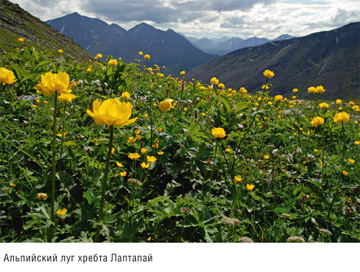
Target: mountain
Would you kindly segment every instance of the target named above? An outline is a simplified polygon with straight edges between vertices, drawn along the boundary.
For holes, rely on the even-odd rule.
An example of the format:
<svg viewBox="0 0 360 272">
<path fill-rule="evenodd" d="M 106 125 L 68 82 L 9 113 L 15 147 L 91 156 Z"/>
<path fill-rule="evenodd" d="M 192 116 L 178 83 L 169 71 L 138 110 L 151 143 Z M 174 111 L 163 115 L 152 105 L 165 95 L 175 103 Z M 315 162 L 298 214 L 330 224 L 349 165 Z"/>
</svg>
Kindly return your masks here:
<svg viewBox="0 0 360 272">
<path fill-rule="evenodd" d="M 360 21 L 329 31 L 316 33 L 303 37 L 271 42 L 258 46 L 240 49 L 224 56 L 218 57 L 188 72 L 187 79 L 193 78 L 208 83 L 211 77 L 215 76 L 228 87 L 237 89 L 243 86 L 250 91 L 258 91 L 264 83 L 263 71 L 269 69 L 275 71 L 275 77 L 270 80 L 273 85 L 269 95 L 283 94 L 291 97 L 293 88 L 299 88 L 298 97 L 308 97 L 307 88 L 311 86 L 323 85 L 327 91 L 321 96 L 325 98 L 352 98 L 360 96 L 360 78 L 359 74 L 360 52 Z"/>
<path fill-rule="evenodd" d="M 0 50 L 6 50 L 8 51 L 16 47 L 24 46 L 32 46 L 40 50 L 47 50 L 52 51 L 55 55 L 58 49 L 62 49 L 64 51 L 63 55 L 68 55 L 73 58 L 79 60 L 83 60 L 85 56 L 91 56 L 78 45 L 72 43 L 69 39 L 59 33 L 39 19 L 26 12 L 18 5 L 6 0 L 0 0 Z M 17 40 L 20 36 L 25 39 L 24 44 L 20 44 Z"/>
<path fill-rule="evenodd" d="M 225 37 L 215 40 L 211 40 L 207 38 L 198 39 L 191 37 L 187 38 L 194 46 L 207 53 L 211 54 L 220 55 L 224 55 L 233 51 L 243 48 L 247 47 L 260 45 L 271 41 L 265 38 L 260 38 L 254 37 L 246 39 L 242 39 L 238 37 L 234 37 L 230 38 Z M 283 40 L 293 38 L 292 36 L 285 34 L 280 36 L 274 40 Z"/>
<path fill-rule="evenodd" d="M 183 70 L 189 70 L 211 59 L 216 56 L 205 53 L 193 46 L 189 41 L 179 34 L 170 29 L 166 31 L 162 31 L 144 23 L 139 24 L 128 31 L 115 24 L 110 25 L 103 21 L 96 19 L 83 16 L 77 13 L 74 13 L 55 19 L 47 21 L 48 24 L 77 43 L 93 55 L 100 53 L 104 55 L 111 55 L 116 58 L 120 57 L 127 62 L 133 61 L 139 57 L 138 52 L 142 51 L 146 54 L 150 54 L 151 58 L 148 62 L 148 66 L 155 64 L 162 66 L 166 66 L 166 72 L 176 74 Z"/>
</svg>

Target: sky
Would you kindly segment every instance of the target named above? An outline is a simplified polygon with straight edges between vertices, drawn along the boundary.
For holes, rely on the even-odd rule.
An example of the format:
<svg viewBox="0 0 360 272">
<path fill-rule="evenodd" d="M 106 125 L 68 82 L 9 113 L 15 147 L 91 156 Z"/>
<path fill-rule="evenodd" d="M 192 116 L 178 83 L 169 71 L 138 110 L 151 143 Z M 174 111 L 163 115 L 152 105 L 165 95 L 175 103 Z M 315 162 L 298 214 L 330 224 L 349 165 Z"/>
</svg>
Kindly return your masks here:
<svg viewBox="0 0 360 272">
<path fill-rule="evenodd" d="M 217 39 L 223 37 L 239 37 L 244 39 L 254 37 L 274 39 L 283 34 L 287 34 L 298 37 L 307 35 L 316 32 L 330 30 L 352 22 L 360 22 L 360 7 L 359 0 L 232 0 L 9 0 L 20 5 L 25 10 L 44 21 L 57 18 L 73 12 L 77 12 L 82 15 L 103 20 L 110 24 L 115 23 L 128 30 L 141 22 L 145 22 L 155 27 L 163 30 L 172 29 L 189 37 Z"/>
</svg>

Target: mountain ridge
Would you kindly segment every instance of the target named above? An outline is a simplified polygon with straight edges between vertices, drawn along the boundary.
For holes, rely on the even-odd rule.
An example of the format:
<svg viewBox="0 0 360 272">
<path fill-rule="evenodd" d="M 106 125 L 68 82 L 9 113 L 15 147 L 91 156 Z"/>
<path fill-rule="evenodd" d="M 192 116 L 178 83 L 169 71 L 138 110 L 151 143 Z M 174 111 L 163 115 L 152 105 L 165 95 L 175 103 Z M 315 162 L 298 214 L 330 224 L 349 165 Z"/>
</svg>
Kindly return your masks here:
<svg viewBox="0 0 360 272">
<path fill-rule="evenodd" d="M 189 71 L 186 76 L 187 79 L 194 78 L 207 83 L 214 75 L 227 86 L 236 89 L 244 87 L 253 92 L 260 90 L 264 80 L 262 74 L 264 70 L 269 69 L 275 71 L 275 76 L 271 81 L 273 88 L 271 88 L 270 95 L 282 94 L 291 97 L 293 88 L 297 88 L 302 91 L 297 96 L 308 97 L 307 88 L 316 85 L 323 85 L 327 91 L 322 96 L 326 98 L 360 97 L 360 77 L 358 72 L 360 60 L 360 30 L 360 21 L 332 30 L 315 33 L 302 37 L 279 41 L 274 41 L 258 46 L 240 49 L 223 56 L 218 57 Z"/>
<path fill-rule="evenodd" d="M 150 54 L 151 58 L 147 62 L 148 65 L 157 65 L 166 67 L 166 73 L 178 74 L 182 70 L 189 70 L 215 57 L 215 55 L 211 55 L 203 52 L 194 46 L 186 39 L 181 35 L 170 29 L 163 31 L 145 23 L 140 23 L 127 31 L 119 26 L 115 24 L 110 25 L 101 20 L 80 15 L 77 13 L 72 13 L 46 22 L 57 30 L 63 32 L 68 38 L 74 38 L 77 43 L 93 55 L 100 53 L 104 55 L 111 55 L 116 58 L 120 57 L 127 62 L 133 61 L 139 57 L 138 52 L 142 51 L 147 54 Z"/>
</svg>

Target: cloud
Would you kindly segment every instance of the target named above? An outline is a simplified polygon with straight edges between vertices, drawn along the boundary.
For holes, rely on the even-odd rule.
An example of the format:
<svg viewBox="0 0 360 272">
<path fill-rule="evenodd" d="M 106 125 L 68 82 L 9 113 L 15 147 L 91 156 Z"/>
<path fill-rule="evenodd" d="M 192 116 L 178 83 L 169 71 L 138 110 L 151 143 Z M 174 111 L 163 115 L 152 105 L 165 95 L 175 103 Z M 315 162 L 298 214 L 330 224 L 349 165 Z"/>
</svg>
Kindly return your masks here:
<svg viewBox="0 0 360 272">
<path fill-rule="evenodd" d="M 218 12 L 238 10 L 248 10 L 257 4 L 267 4 L 276 2 L 279 0 L 224 0 L 220 1 L 216 0 L 195 0 L 185 1 L 177 0 L 173 1 L 167 0 L 154 0 L 150 1 L 146 0 L 106 0 L 102 1 L 94 0 L 86 0 L 81 2 L 80 6 L 84 11 L 97 14 L 108 20 L 121 22 L 136 21 L 150 21 L 159 24 L 177 22 L 189 22 L 206 17 L 208 16 L 208 12 Z"/>
<path fill-rule="evenodd" d="M 95 17 L 110 23 L 116 23 L 127 29 L 131 28 L 141 22 L 146 22 L 158 28 L 165 30 L 169 28 L 189 36 L 215 38 L 225 36 L 247 38 L 254 36 L 269 38 L 275 38 L 282 34 L 289 34 L 295 36 L 303 36 L 315 32 L 333 29 L 351 22 L 360 21 L 360 7 L 357 0 L 223 0 L 10 0 L 13 2 L 18 3 L 21 7 L 43 20 L 53 19 L 75 11 L 86 16 Z"/>
</svg>

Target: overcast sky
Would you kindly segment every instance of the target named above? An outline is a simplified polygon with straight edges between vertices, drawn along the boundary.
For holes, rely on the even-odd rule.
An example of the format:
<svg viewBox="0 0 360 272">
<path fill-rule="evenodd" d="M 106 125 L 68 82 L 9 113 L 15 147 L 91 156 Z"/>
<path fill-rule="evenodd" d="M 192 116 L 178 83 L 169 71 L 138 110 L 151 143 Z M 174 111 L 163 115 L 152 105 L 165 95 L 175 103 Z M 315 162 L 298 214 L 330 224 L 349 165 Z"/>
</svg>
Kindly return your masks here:
<svg viewBox="0 0 360 272">
<path fill-rule="evenodd" d="M 282 34 L 289 34 L 295 36 L 303 36 L 314 32 L 330 30 L 352 22 L 360 22 L 360 7 L 359 0 L 232 0 L 10 0 L 11 2 L 19 4 L 22 8 L 44 21 L 60 17 L 73 12 L 90 17 L 95 17 L 110 23 L 115 23 L 126 29 L 129 29 L 141 22 L 145 22 L 157 28 L 165 30 L 170 28 L 180 33 L 190 36 L 197 37 L 219 38 L 225 36 L 247 38 L 255 36 L 271 39 L 275 38 Z"/>
</svg>

